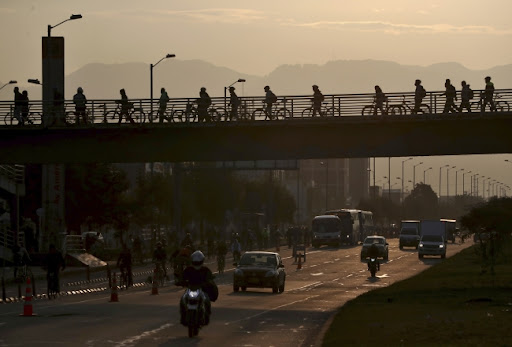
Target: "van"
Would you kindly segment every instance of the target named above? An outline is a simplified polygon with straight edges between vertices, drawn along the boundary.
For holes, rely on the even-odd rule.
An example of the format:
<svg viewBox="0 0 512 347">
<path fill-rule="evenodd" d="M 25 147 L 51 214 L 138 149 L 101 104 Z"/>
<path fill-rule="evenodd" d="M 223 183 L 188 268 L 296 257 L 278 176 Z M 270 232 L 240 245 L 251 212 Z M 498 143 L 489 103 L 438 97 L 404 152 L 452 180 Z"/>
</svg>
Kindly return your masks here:
<svg viewBox="0 0 512 347">
<path fill-rule="evenodd" d="M 417 249 L 419 244 L 420 238 L 420 220 L 405 220 L 401 222 L 399 241 L 399 247 L 401 250 L 405 247 L 413 247 Z"/>
</svg>

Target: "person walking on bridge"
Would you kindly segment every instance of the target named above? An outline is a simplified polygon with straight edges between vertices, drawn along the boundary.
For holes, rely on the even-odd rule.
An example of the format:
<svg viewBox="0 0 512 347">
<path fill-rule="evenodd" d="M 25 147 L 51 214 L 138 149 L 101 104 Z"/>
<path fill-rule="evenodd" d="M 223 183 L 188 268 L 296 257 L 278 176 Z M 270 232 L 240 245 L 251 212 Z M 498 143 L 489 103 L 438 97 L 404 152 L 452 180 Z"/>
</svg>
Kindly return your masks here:
<svg viewBox="0 0 512 347">
<path fill-rule="evenodd" d="M 198 116 L 198 122 L 205 122 L 210 121 L 210 118 L 208 114 L 208 109 L 211 105 L 212 103 L 211 99 L 209 95 L 206 91 L 206 87 L 202 87 L 200 90 L 200 97 L 197 101 L 198 106 L 197 110 Z"/>
<path fill-rule="evenodd" d="M 375 88 L 375 104 L 373 116 L 377 116 L 377 110 L 380 110 L 382 116 L 386 115 L 386 111 L 384 109 L 383 105 L 386 100 L 387 102 L 387 98 L 379 85 L 377 85 L 373 88 Z"/>
<path fill-rule="evenodd" d="M 120 104 L 121 109 L 119 113 L 119 120 L 118 124 L 121 124 L 123 117 L 124 115 L 128 121 L 130 121 L 131 124 L 135 124 L 135 121 L 131 117 L 129 113 L 129 111 L 133 106 L 133 104 L 129 101 L 124 88 L 120 90 L 121 99 L 115 102 L 119 104 Z"/>
<path fill-rule="evenodd" d="M 159 99 L 159 112 L 158 110 L 159 118 L 159 123 L 163 123 L 165 116 L 165 112 L 167 107 L 167 103 L 171 100 L 170 99 L 165 89 L 166 88 L 161 88 L 161 95 Z M 170 121 L 170 119 L 167 119 L 167 121 Z"/>
<path fill-rule="evenodd" d="M 14 87 L 13 91 L 14 93 L 14 116 L 18 121 L 18 125 L 23 125 L 23 119 L 21 113 L 22 104 L 23 96 L 19 91 L 19 87 Z"/>
<path fill-rule="evenodd" d="M 318 85 L 313 85 L 312 88 L 314 92 L 313 97 L 313 110 L 312 117 L 315 117 L 317 112 L 322 117 L 324 116 L 323 111 L 322 113 L 321 108 L 322 102 L 325 100 L 324 96 L 319 89 Z"/>
<path fill-rule="evenodd" d="M 469 113 L 470 111 L 471 113 L 470 100 L 473 96 L 473 91 L 471 90 L 470 85 L 465 82 L 467 81 L 462 81 L 461 84 L 462 88 L 461 93 L 461 103 L 459 108 L 459 112 L 462 112 L 465 107 Z"/>
<path fill-rule="evenodd" d="M 486 81 L 485 89 L 483 93 L 483 99 L 481 111 L 484 112 L 487 105 L 489 102 L 491 112 L 496 111 L 496 109 L 495 104 L 493 99 L 494 95 L 494 90 L 495 90 L 493 82 L 491 82 L 491 77 L 487 76 L 486 78 L 485 76 L 485 83 Z"/>
<path fill-rule="evenodd" d="M 86 105 L 87 101 L 86 97 L 83 93 L 83 89 L 80 87 L 77 88 L 77 93 L 74 95 L 73 100 L 74 105 L 75 103 L 75 107 L 76 125 L 80 124 L 80 118 L 82 118 L 84 124 L 87 124 Z"/>
<path fill-rule="evenodd" d="M 416 89 L 415 90 L 415 103 L 414 108 L 412 112 L 412 114 L 416 114 L 419 112 L 423 112 L 421 109 L 421 105 L 423 100 L 426 96 L 426 91 L 422 85 L 421 84 L 421 80 L 417 79 L 415 82 Z"/>
<path fill-rule="evenodd" d="M 240 105 L 240 100 L 236 93 L 235 92 L 235 87 L 231 86 L 230 88 L 229 86 L 230 100 L 230 104 L 231 108 L 229 116 L 229 120 L 231 121 L 239 119 L 238 118 L 238 109 Z"/>
<path fill-rule="evenodd" d="M 455 87 L 452 85 L 450 79 L 446 79 L 445 84 L 445 91 L 442 95 L 446 95 L 446 100 L 445 105 L 443 111 L 446 114 L 450 112 L 455 113 L 457 112 L 457 109 L 455 105 L 455 101 L 457 100 L 456 91 Z"/>
<path fill-rule="evenodd" d="M 271 91 L 269 86 L 268 85 L 264 87 L 265 94 L 265 98 L 264 102 L 266 105 L 265 112 L 267 117 L 271 120 L 272 120 L 272 108 L 273 104 L 277 102 L 277 96 Z"/>
</svg>

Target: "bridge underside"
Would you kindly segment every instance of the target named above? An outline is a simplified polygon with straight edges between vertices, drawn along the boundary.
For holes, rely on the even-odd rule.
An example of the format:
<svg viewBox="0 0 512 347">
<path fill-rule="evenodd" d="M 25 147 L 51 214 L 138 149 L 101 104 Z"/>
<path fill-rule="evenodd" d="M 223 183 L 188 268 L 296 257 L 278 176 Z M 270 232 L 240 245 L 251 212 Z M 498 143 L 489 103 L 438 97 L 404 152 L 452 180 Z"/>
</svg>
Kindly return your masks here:
<svg viewBox="0 0 512 347">
<path fill-rule="evenodd" d="M 127 124 L 120 126 L 111 125 L 79 128 L 0 128 L 0 163 L 12 164 L 45 163 L 128 162 L 224 161 L 333 158 L 386 157 L 478 154 L 512 153 L 512 113 L 474 115 L 424 115 L 413 117 L 344 117 L 325 119 L 290 120 L 266 122 L 225 122 L 202 124 L 161 124 L 134 126 Z"/>
</svg>

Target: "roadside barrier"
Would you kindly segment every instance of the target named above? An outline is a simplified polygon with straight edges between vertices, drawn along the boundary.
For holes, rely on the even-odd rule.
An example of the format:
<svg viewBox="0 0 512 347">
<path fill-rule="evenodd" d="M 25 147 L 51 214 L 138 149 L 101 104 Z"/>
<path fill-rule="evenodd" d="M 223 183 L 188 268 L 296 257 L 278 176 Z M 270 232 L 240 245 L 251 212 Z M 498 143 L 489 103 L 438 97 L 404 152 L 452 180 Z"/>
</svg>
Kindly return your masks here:
<svg viewBox="0 0 512 347">
<path fill-rule="evenodd" d="M 110 302 L 118 302 L 117 284 L 116 278 L 116 274 L 114 271 L 113 275 L 113 279 L 111 289 L 111 295 Z"/>
<path fill-rule="evenodd" d="M 31 281 L 30 277 L 27 277 L 26 286 L 26 292 L 24 304 L 23 313 L 19 315 L 22 316 L 36 316 L 33 311 L 32 298 L 32 288 Z"/>
<path fill-rule="evenodd" d="M 151 295 L 158 295 L 158 287 L 157 273 L 157 269 L 155 269 L 154 272 L 152 280 L 152 288 Z"/>
</svg>

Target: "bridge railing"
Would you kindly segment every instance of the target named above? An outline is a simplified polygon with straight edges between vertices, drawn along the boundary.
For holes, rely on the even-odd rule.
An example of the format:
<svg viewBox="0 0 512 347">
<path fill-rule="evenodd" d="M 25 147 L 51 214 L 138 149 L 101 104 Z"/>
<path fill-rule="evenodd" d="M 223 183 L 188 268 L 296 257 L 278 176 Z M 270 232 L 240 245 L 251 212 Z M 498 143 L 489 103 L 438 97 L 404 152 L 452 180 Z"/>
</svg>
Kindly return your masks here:
<svg viewBox="0 0 512 347">
<path fill-rule="evenodd" d="M 279 119 L 304 119 L 313 118 L 312 95 L 288 95 L 278 97 L 278 102 L 273 105 L 271 118 L 265 111 L 264 97 L 241 97 L 241 104 L 238 110 L 238 117 L 230 119 L 230 111 L 229 98 L 217 97 L 212 97 L 212 104 L 208 110 L 207 120 L 218 121 L 259 121 Z M 30 101 L 30 105 L 27 111 L 27 118 L 24 122 L 26 126 L 50 126 L 108 124 L 116 124 L 120 121 L 127 122 L 126 116 L 120 117 L 121 107 L 117 100 L 89 100 L 87 104 L 86 117 L 86 122 L 75 114 L 75 106 L 71 100 L 65 100 L 61 103 L 44 105 L 42 101 Z M 374 93 L 369 94 L 340 94 L 326 95 L 321 107 L 321 117 L 352 117 L 371 116 L 375 115 Z M 188 123 L 197 122 L 201 119 L 197 109 L 196 98 L 173 98 L 168 102 L 166 110 L 162 119 L 163 123 Z M 387 99 L 384 105 L 384 115 L 377 109 L 377 115 L 387 117 L 412 115 L 414 107 L 414 93 L 386 93 Z M 159 106 L 158 99 L 154 99 L 152 104 L 150 99 L 130 99 L 129 117 L 133 119 L 133 123 L 159 123 Z M 420 114 L 443 114 L 446 98 L 441 91 L 428 92 L 422 103 Z M 14 106 L 12 101 L 0 101 L 0 126 L 19 126 L 14 114 Z M 508 112 L 512 103 L 512 89 L 500 89 L 495 91 L 494 101 L 498 112 Z M 482 111 L 482 90 L 474 90 L 475 97 L 470 101 L 471 112 L 477 114 L 490 111 L 489 105 Z M 457 92 L 456 107 L 460 106 L 460 92 Z M 43 116 L 43 109 L 47 110 Z M 463 109 L 464 114 L 468 111 Z"/>
</svg>

